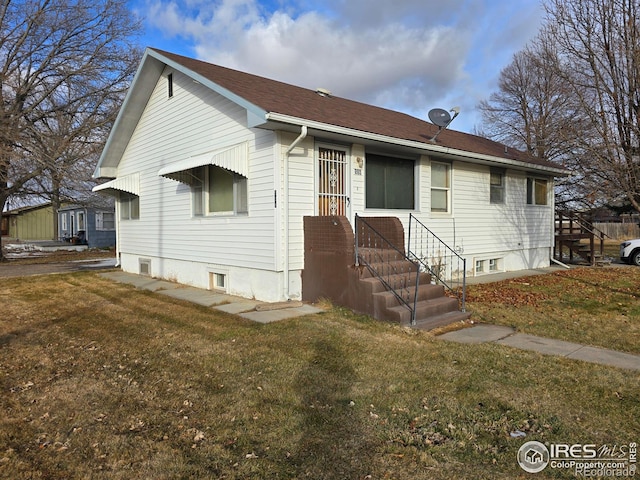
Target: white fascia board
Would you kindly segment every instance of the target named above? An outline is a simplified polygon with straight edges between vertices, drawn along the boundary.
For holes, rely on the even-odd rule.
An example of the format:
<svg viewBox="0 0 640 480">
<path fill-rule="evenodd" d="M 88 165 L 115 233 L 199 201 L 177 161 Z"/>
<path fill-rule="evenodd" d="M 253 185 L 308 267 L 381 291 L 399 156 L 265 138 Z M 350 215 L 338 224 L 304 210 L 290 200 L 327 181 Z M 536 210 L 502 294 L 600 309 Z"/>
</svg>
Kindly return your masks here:
<svg viewBox="0 0 640 480">
<path fill-rule="evenodd" d="M 147 48 L 145 52 L 121 107 L 104 147 L 92 178 L 115 177 L 115 174 L 105 174 L 106 170 L 116 169 L 147 103 L 164 69 L 168 66 L 200 83 L 247 110 L 247 121 L 249 127 L 254 127 L 265 123 L 266 111 L 245 100 L 241 97 L 200 75 L 167 58 L 154 50 Z"/>
<path fill-rule="evenodd" d="M 98 165 L 95 170 L 94 175 L 93 173 L 93 178 L 117 178 L 117 167 L 110 167 L 102 166 Z"/>
<path fill-rule="evenodd" d="M 129 141 L 164 67 L 158 60 L 148 58 L 153 56 L 151 49 L 145 51 L 110 132 L 92 177 L 97 178 L 113 176 L 104 174 L 104 170 L 116 169 Z"/>
<path fill-rule="evenodd" d="M 270 112 L 266 114 L 266 119 L 271 121 L 303 126 L 313 129 L 358 138 L 401 146 L 421 150 L 427 154 L 431 153 L 457 160 L 473 163 L 507 166 L 520 170 L 534 171 L 561 176 L 570 175 L 567 170 L 560 168 L 547 167 L 530 163 L 482 154 L 475 153 L 442 146 L 409 140 L 332 125 L 277 113 Z"/>
</svg>

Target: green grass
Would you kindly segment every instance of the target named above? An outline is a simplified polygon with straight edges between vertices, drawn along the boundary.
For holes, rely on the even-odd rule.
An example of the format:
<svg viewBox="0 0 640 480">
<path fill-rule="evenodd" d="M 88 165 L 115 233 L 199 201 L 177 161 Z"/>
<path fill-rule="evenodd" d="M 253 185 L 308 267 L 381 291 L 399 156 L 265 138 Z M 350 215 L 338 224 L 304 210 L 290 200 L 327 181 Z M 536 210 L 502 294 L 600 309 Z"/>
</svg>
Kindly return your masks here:
<svg viewBox="0 0 640 480">
<path fill-rule="evenodd" d="M 442 341 L 427 333 L 395 327 L 336 307 L 320 314 L 264 325 L 109 281 L 90 273 L 5 280 L 0 288 L 3 313 L 0 323 L 0 478 L 94 479 L 263 478 L 379 479 L 530 478 L 516 464 L 516 452 L 525 440 L 578 443 L 619 444 L 636 440 L 640 415 L 640 374 L 627 371 L 515 350 L 493 344 L 463 345 Z M 568 473 L 545 470 L 534 478 L 575 478 Z M 583 283 L 566 278 L 564 288 L 582 288 Z M 526 439 L 514 439 L 509 434 L 517 429 L 527 433 Z M 544 317 L 545 303 L 537 306 Z"/>
</svg>

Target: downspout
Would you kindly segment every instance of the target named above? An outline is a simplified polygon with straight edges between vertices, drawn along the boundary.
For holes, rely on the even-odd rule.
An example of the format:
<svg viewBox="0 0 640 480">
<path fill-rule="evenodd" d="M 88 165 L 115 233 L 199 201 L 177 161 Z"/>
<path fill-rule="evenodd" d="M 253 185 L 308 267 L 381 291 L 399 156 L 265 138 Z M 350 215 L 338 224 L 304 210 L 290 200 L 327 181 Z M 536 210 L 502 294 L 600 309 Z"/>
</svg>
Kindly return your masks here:
<svg viewBox="0 0 640 480">
<path fill-rule="evenodd" d="M 114 224 L 116 228 L 116 237 L 115 256 L 116 262 L 114 266 L 117 268 L 121 268 L 120 247 L 120 209 L 119 194 L 114 204 Z"/>
<path fill-rule="evenodd" d="M 284 296 L 286 300 L 290 300 L 289 289 L 289 207 L 289 157 L 292 150 L 307 136 L 308 130 L 307 126 L 302 125 L 300 134 L 287 149 L 284 155 L 284 182 L 283 203 L 284 225 Z"/>
</svg>

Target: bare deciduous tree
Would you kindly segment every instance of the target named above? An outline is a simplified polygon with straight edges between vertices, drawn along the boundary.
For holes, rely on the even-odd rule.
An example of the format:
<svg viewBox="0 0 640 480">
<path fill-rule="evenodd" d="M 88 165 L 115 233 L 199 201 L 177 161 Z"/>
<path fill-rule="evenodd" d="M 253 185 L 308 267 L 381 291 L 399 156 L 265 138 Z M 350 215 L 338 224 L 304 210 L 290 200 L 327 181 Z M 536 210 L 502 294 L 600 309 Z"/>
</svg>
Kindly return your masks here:
<svg viewBox="0 0 640 480">
<path fill-rule="evenodd" d="M 498 84 L 499 90 L 491 95 L 489 99 L 481 102 L 478 107 L 481 111 L 483 122 L 483 130 L 480 134 L 527 152 L 536 157 L 570 168 L 578 161 L 582 153 L 576 146 L 576 136 L 583 135 L 588 128 L 588 121 L 581 112 L 571 87 L 567 84 L 566 75 L 561 74 L 562 66 L 558 54 L 543 30 L 538 37 L 523 50 L 515 54 L 511 63 L 501 71 Z M 574 203 L 585 194 L 581 191 L 584 184 L 574 176 L 560 181 L 557 187 L 560 202 L 570 198 Z"/>
<path fill-rule="evenodd" d="M 484 121 L 482 134 L 528 151 L 538 157 L 561 164 L 573 172 L 573 176 L 561 183 L 560 200 L 593 205 L 627 200 L 640 212 L 640 3 L 634 0 L 549 0 L 545 6 L 547 14 L 545 24 L 536 40 L 524 50 L 516 54 L 512 62 L 501 73 L 498 91 L 479 105 Z"/>
<path fill-rule="evenodd" d="M 575 147 L 584 152 L 583 161 L 576 165 L 581 176 L 590 179 L 602 198 L 612 201 L 627 199 L 636 210 L 640 212 L 640 15 L 640 5 L 637 0 L 552 0 L 546 5 L 550 37 L 555 43 L 564 63 L 563 78 L 572 89 L 581 111 L 589 119 L 590 127 L 588 134 L 577 137 Z"/>
<path fill-rule="evenodd" d="M 140 57 L 135 41 L 140 27 L 128 9 L 125 0 L 0 0 L 0 210 L 4 208 L 9 197 L 40 185 L 43 195 L 56 196 L 65 179 L 74 178 L 80 165 L 95 155 L 95 146 L 102 142 Z"/>
</svg>

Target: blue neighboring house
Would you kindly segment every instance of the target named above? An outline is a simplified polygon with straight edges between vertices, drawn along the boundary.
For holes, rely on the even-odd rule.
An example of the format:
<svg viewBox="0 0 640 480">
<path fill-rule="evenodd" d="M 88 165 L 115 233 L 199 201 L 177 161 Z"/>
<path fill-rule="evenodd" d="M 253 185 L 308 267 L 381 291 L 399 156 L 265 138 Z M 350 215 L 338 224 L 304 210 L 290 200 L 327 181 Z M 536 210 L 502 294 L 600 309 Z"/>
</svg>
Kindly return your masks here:
<svg viewBox="0 0 640 480">
<path fill-rule="evenodd" d="M 65 241 L 76 244 L 86 245 L 90 248 L 101 248 L 114 247 L 116 243 L 115 216 L 115 209 L 112 207 L 91 207 L 76 205 L 70 205 L 58 209 L 58 223 L 59 239 Z"/>
</svg>

